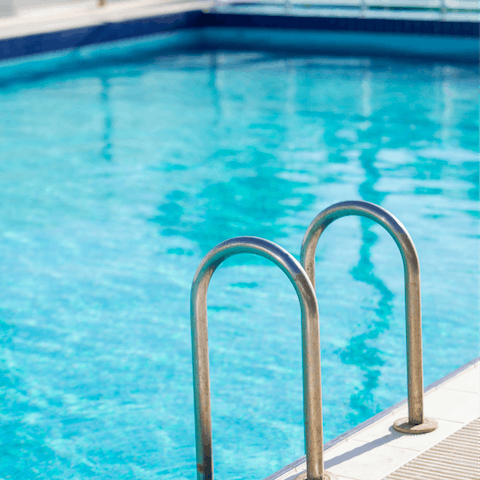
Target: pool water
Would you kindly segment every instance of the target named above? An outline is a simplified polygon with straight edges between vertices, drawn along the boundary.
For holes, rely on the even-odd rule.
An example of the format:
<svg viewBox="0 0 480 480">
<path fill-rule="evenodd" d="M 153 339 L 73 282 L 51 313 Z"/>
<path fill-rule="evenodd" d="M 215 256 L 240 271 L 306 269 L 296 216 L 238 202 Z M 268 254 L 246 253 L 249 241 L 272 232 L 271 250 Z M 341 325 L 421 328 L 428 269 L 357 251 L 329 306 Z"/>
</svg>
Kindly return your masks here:
<svg viewBox="0 0 480 480">
<path fill-rule="evenodd" d="M 175 54 L 125 59 L 116 63 L 4 82 L 0 89 L 0 332 L 1 336 L 0 461 L 3 478 L 40 479 L 195 479 L 195 461 L 189 299 L 192 277 L 203 256 L 220 241 L 236 235 L 259 235 L 279 243 L 298 258 L 304 231 L 318 212 L 338 200 L 359 199 L 382 205 L 404 222 L 416 245 L 421 263 L 425 386 L 478 355 L 479 326 L 478 303 L 478 67 L 468 65 L 237 51 L 187 51 Z M 214 275 L 209 290 L 210 349 L 215 470 L 218 478 L 261 479 L 304 454 L 302 400 L 300 312 L 295 292 L 282 271 L 265 260 L 246 255 L 227 260 Z M 349 217 L 332 224 L 323 235 L 317 251 L 317 291 L 320 309 L 325 440 L 331 439 L 406 397 L 403 267 L 399 252 L 389 234 L 369 220 Z"/>
</svg>

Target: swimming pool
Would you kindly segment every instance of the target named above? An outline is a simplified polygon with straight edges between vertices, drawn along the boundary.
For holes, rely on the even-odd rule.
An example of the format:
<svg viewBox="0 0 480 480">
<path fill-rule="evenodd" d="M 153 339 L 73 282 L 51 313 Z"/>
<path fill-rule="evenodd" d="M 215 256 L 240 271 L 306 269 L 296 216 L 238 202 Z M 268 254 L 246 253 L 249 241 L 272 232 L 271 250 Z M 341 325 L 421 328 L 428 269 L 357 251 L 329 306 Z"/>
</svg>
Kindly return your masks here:
<svg viewBox="0 0 480 480">
<path fill-rule="evenodd" d="M 203 255 L 219 242 L 234 235 L 258 235 L 277 242 L 298 257 L 304 231 L 320 209 L 343 199 L 361 199 L 382 205 L 403 221 L 417 246 L 422 272 L 425 385 L 478 356 L 478 70 L 475 66 L 386 60 L 366 57 L 303 56 L 282 52 L 187 51 L 137 59 L 2 84 L 0 92 L 1 204 L 0 304 L 2 344 L 1 461 L 4 478 L 41 479 L 194 479 L 195 473 L 189 298 L 192 277 Z M 282 272 L 262 259 L 246 255 L 227 261 L 213 277 L 209 291 L 210 347 L 215 468 L 218 478 L 263 478 L 303 454 L 300 314 L 295 292 Z M 405 397 L 406 387 L 402 262 L 397 247 L 386 231 L 366 220 L 347 217 L 330 226 L 317 247 L 317 287 L 321 324 L 325 441 L 332 438 Z"/>
</svg>

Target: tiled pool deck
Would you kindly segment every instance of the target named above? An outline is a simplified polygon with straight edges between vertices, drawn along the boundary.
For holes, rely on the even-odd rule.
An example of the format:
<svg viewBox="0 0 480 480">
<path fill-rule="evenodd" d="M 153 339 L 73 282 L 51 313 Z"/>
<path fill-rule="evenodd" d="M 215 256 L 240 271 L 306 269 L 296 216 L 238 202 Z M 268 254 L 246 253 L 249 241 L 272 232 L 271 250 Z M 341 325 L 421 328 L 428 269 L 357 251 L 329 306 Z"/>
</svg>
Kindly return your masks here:
<svg viewBox="0 0 480 480">
<path fill-rule="evenodd" d="M 440 479 L 445 467 L 441 465 L 441 459 L 429 466 L 431 473 L 423 474 L 420 469 L 413 477 L 403 476 L 397 470 L 468 425 L 480 416 L 480 377 L 479 358 L 428 387 L 425 394 L 424 405 L 426 416 L 438 420 L 438 429 L 430 433 L 418 435 L 408 435 L 397 433 L 392 426 L 395 420 L 407 416 L 407 406 L 405 402 L 382 413 L 326 445 L 325 456 L 325 464 L 326 470 L 336 474 L 340 480 L 380 480 L 393 478 Z M 292 480 L 307 468 L 303 457 L 265 480 Z M 476 462 L 473 458 L 474 471 L 471 477 L 459 472 L 449 478 L 466 480 L 468 478 L 480 479 L 478 446 L 477 442 Z M 460 450 L 465 449 L 460 444 Z"/>
<path fill-rule="evenodd" d="M 94 26 L 98 26 L 142 19 L 159 17 L 183 12 L 207 10 L 213 6 L 213 0 L 199 0 L 180 2 L 171 1 L 161 2 L 157 0 L 145 1 L 132 1 L 110 4 L 102 8 L 97 7 L 97 1 L 93 1 L 62 5 L 54 5 L 30 8 L 19 11 L 16 16 L 0 18 L 0 39 L 15 38 L 45 33 L 64 31 Z"/>
</svg>

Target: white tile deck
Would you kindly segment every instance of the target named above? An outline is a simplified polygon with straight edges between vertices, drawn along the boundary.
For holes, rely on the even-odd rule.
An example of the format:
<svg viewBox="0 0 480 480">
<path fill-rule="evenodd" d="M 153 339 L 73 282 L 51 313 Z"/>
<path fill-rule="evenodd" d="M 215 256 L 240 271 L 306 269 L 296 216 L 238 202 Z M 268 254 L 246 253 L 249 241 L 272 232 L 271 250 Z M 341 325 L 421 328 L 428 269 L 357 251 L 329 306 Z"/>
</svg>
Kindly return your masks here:
<svg viewBox="0 0 480 480">
<path fill-rule="evenodd" d="M 213 0 L 196 0 L 190 1 L 166 0 L 144 0 L 140 2 L 135 0 L 112 4 L 108 4 L 104 7 L 98 9 L 96 0 L 76 4 L 45 6 L 27 9 L 19 11 L 15 16 L 0 18 L 0 39 L 14 38 L 37 34 L 67 30 L 72 29 L 144 18 L 149 18 L 167 14 L 198 10 L 207 10 L 213 6 Z"/>
<path fill-rule="evenodd" d="M 427 480 L 480 480 L 480 419 L 477 418 L 451 435 L 441 442 L 429 449 L 387 476 L 385 480 Z"/>
<path fill-rule="evenodd" d="M 301 8 L 286 10 L 281 0 L 276 4 L 267 0 L 259 0 L 260 4 L 256 5 L 244 4 L 243 1 L 240 5 L 230 4 L 223 5 L 218 9 L 222 12 L 229 13 L 279 15 L 291 15 L 300 16 L 352 18 L 381 19 L 411 20 L 467 22 L 478 22 L 478 12 L 472 11 L 465 11 L 461 12 L 451 11 L 444 13 L 438 10 L 437 11 L 405 9 L 387 9 L 383 10 L 375 9 L 371 9 L 364 11 L 354 8 L 324 7 L 318 5 Z M 352 1 L 352 7 L 356 3 Z M 298 8 L 298 3 L 295 2 Z"/>
<path fill-rule="evenodd" d="M 446 438 L 480 416 L 480 370 L 478 361 L 471 366 L 433 388 L 425 394 L 424 405 L 426 416 L 434 418 L 438 421 L 439 426 L 436 431 L 421 435 L 407 435 L 396 432 L 392 426 L 395 419 L 408 416 L 406 405 L 397 408 L 373 423 L 358 431 L 325 451 L 325 466 L 327 470 L 337 475 L 340 480 L 381 480 L 400 467 Z M 307 466 L 303 463 L 281 475 L 274 480 L 292 480 L 301 472 L 305 470 Z"/>
</svg>

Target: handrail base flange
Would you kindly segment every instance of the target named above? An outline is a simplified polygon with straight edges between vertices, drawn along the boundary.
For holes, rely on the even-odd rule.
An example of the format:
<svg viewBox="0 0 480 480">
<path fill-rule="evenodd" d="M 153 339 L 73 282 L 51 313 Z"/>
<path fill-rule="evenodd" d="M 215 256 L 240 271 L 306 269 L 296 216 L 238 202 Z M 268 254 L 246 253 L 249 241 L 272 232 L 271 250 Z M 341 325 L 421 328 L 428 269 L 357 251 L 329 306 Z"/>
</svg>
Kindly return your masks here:
<svg viewBox="0 0 480 480">
<path fill-rule="evenodd" d="M 338 480 L 338 477 L 334 474 L 330 472 L 324 472 L 323 479 L 321 480 Z M 307 473 L 308 472 L 304 471 L 296 477 L 295 476 L 295 480 L 307 480 Z"/>
<path fill-rule="evenodd" d="M 423 423 L 419 424 L 411 424 L 408 417 L 404 417 L 399 419 L 395 421 L 393 427 L 396 431 L 400 433 L 411 434 L 422 434 L 432 432 L 438 428 L 438 424 L 437 420 L 430 418 L 425 418 Z"/>
</svg>

